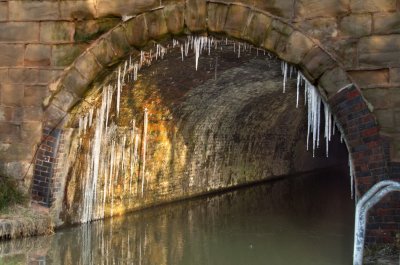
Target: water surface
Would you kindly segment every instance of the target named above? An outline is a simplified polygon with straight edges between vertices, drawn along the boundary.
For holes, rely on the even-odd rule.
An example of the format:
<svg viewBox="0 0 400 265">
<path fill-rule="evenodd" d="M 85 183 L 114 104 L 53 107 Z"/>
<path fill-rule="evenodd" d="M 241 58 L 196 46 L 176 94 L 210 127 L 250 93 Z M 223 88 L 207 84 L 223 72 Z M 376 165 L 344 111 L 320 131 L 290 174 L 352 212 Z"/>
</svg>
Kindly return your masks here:
<svg viewBox="0 0 400 265">
<path fill-rule="evenodd" d="M 161 206 L 120 217 L 85 225 L 61 230 L 52 236 L 23 239 L 0 243 L 0 264 L 76 264 L 80 265 L 95 264 L 182 265 L 246 265 L 259 264 L 282 265 L 294 264 L 299 265 L 342 265 L 351 264 L 354 209 L 350 194 L 348 175 L 342 172 L 329 170 L 316 173 L 290 177 L 256 186 L 244 188 L 222 194 Z"/>
</svg>

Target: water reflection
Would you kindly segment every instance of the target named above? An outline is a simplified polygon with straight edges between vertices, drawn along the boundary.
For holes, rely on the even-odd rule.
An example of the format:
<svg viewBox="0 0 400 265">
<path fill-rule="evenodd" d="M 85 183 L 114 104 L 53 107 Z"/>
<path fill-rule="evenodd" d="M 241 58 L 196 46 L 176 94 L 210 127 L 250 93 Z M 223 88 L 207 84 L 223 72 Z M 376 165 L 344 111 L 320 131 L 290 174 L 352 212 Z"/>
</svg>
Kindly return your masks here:
<svg viewBox="0 0 400 265">
<path fill-rule="evenodd" d="M 353 203 L 350 199 L 349 185 L 345 173 L 333 172 L 320 172 L 319 174 L 305 175 L 223 194 L 159 207 L 122 217 L 62 230 L 52 236 L 17 240 L 0 243 L 0 264 L 100 264 L 177 265 L 186 264 L 194 265 L 213 264 L 218 265 L 285 264 L 309 265 L 316 264 L 351 264 L 353 213 Z"/>
</svg>

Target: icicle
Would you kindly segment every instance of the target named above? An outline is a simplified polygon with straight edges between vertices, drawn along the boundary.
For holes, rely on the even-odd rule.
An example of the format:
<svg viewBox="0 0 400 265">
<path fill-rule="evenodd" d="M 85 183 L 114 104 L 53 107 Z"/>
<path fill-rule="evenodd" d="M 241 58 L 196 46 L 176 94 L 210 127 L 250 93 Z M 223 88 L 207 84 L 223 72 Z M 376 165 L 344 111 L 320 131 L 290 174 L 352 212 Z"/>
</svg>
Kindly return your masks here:
<svg viewBox="0 0 400 265">
<path fill-rule="evenodd" d="M 119 68 L 118 71 L 117 89 L 117 99 L 116 106 L 117 118 L 119 115 L 120 105 L 120 101 L 121 85 L 121 79 L 120 81 L 121 75 L 121 68 Z"/>
<path fill-rule="evenodd" d="M 148 118 L 148 111 L 146 107 L 144 110 L 144 125 L 143 134 L 143 138 L 142 147 L 143 145 L 142 152 L 142 198 L 144 194 L 144 182 L 146 181 L 145 174 L 146 157 L 147 143 L 147 136 Z"/>
<path fill-rule="evenodd" d="M 89 125 L 87 126 L 91 127 L 92 125 L 93 118 L 94 108 L 91 108 L 89 111 L 89 122 L 88 120 Z"/>
<path fill-rule="evenodd" d="M 298 72 L 297 79 L 297 93 L 296 104 L 296 108 L 298 108 L 299 104 L 299 94 L 301 82 L 301 76 L 300 72 Z"/>
<path fill-rule="evenodd" d="M 354 171 L 355 173 L 354 168 L 352 157 L 349 151 L 348 163 L 349 165 L 349 171 L 350 169 L 349 175 L 350 173 L 351 189 L 351 198 L 354 199 L 354 178 L 355 176 Z"/>
<path fill-rule="evenodd" d="M 284 75 L 283 82 L 283 92 L 284 94 L 286 89 L 287 75 L 287 63 L 283 61 L 282 62 L 282 66 L 281 64 L 282 71 L 283 77 Z"/>
<path fill-rule="evenodd" d="M 136 62 L 134 65 L 134 81 L 136 81 L 138 77 L 138 72 L 139 66 Z"/>
<path fill-rule="evenodd" d="M 195 56 L 195 66 L 197 72 L 198 66 L 198 62 L 200 54 L 200 39 L 196 38 L 194 42 Z"/>
<path fill-rule="evenodd" d="M 240 58 L 241 46 L 239 42 L 238 45 L 238 58 Z"/>
<path fill-rule="evenodd" d="M 184 60 L 184 49 L 183 45 L 180 46 L 181 53 L 182 63 Z"/>
</svg>

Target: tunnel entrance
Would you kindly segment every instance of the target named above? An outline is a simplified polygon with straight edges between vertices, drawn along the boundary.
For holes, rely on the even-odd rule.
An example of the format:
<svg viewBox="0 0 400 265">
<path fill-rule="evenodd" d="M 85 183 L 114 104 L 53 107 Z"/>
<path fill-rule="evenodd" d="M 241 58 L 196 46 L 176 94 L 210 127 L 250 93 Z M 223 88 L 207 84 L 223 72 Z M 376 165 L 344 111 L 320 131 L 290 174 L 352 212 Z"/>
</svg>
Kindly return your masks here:
<svg viewBox="0 0 400 265">
<path fill-rule="evenodd" d="M 83 101 L 74 108 L 67 124 L 68 137 L 63 140 L 67 148 L 63 159 L 65 186 L 61 195 L 60 222 L 64 224 L 90 221 L 161 203 L 272 179 L 328 167 L 347 166 L 348 156 L 345 145 L 340 143 L 338 130 L 333 138 L 330 155 L 327 159 L 323 136 L 324 128 L 320 133 L 321 148 L 312 153 L 312 139 L 308 144 L 311 151 L 307 151 L 307 112 L 302 102 L 296 109 L 296 101 L 305 102 L 304 93 L 297 93 L 294 68 L 286 69 L 282 78 L 282 68 L 288 67 L 271 54 L 244 43 L 224 39 L 203 49 L 203 55 L 198 59 L 194 40 L 191 47 L 179 46 L 179 41 L 150 45 L 146 52 L 141 52 L 135 57 L 130 57 L 90 90 Z M 137 60 L 143 66 L 138 73 Z M 149 64 L 151 58 L 157 63 Z M 168 47 L 176 48 L 168 51 Z"/>
</svg>

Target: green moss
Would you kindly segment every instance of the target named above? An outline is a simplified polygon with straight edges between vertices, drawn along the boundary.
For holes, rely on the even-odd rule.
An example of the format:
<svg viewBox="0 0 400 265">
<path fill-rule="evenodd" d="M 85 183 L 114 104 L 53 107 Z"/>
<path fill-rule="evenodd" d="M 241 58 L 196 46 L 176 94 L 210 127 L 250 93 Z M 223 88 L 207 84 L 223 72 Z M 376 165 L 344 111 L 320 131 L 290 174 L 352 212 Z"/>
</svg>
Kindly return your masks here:
<svg viewBox="0 0 400 265">
<path fill-rule="evenodd" d="M 6 211 L 6 209 L 10 206 L 17 204 L 22 204 L 26 203 L 27 199 L 27 196 L 20 190 L 16 181 L 10 177 L 0 176 L 0 211 Z"/>
</svg>

